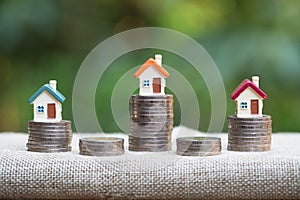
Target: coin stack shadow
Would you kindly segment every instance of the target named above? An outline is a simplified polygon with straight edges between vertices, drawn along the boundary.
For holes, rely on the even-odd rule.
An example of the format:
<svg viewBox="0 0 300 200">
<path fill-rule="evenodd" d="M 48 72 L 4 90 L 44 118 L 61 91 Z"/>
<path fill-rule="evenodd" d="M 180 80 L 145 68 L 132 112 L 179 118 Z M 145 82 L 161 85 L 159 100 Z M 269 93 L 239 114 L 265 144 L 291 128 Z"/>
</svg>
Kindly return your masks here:
<svg viewBox="0 0 300 200">
<path fill-rule="evenodd" d="M 132 95 L 130 99 L 130 122 L 129 145 L 129 150 L 134 151 L 145 151 L 152 152 L 171 151 L 171 144 L 173 125 L 173 95 L 148 96 Z"/>
<path fill-rule="evenodd" d="M 26 145 L 29 151 L 49 153 L 60 152 L 64 152 L 71 151 L 72 133 L 71 125 L 71 121 L 63 120 L 59 122 L 42 122 L 28 121 L 28 131 L 29 135 L 28 142 Z"/>
<path fill-rule="evenodd" d="M 263 115 L 262 117 L 250 118 L 239 118 L 233 115 L 228 117 L 228 144 L 227 149 L 230 151 L 256 152 L 269 151 L 271 147 L 272 123 L 271 116 L 267 115 Z"/>
<path fill-rule="evenodd" d="M 105 137 L 91 137 L 89 138 L 83 138 L 79 140 L 79 147 L 80 153 L 81 155 L 94 156 L 114 156 L 123 155 L 124 153 L 124 140 L 123 138 Z"/>
<path fill-rule="evenodd" d="M 183 138 L 177 138 L 176 141 L 177 145 L 177 149 L 176 153 L 179 155 L 186 156 L 210 156 L 217 155 L 221 154 L 221 138 L 211 137 L 185 137 Z"/>
</svg>

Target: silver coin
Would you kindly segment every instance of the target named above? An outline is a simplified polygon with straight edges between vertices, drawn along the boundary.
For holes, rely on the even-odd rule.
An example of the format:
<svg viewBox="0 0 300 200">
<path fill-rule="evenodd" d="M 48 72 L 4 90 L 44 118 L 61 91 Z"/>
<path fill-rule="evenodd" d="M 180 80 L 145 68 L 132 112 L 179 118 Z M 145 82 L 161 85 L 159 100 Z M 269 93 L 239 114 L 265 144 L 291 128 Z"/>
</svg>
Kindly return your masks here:
<svg viewBox="0 0 300 200">
<path fill-rule="evenodd" d="M 57 147 L 44 147 L 36 146 L 38 147 L 32 146 L 27 146 L 27 149 L 38 151 L 49 151 L 59 149 L 64 149 L 69 151 L 73 148 L 71 146 Z"/>
<path fill-rule="evenodd" d="M 211 156 L 220 155 L 221 153 L 220 151 L 204 152 L 186 152 L 178 151 L 177 149 L 176 154 L 183 156 Z"/>
<path fill-rule="evenodd" d="M 131 123 L 130 125 L 130 129 L 135 130 L 140 130 L 138 129 L 147 130 L 155 130 L 166 129 L 171 130 L 173 127 L 173 123 L 155 123 L 141 122 L 137 122 L 135 123 Z"/>
<path fill-rule="evenodd" d="M 90 152 L 92 153 L 86 152 L 80 152 L 80 155 L 87 156 L 94 156 L 98 157 L 113 156 L 119 156 L 124 154 L 124 152 Z"/>
<path fill-rule="evenodd" d="M 237 142 L 250 142 L 248 143 L 254 142 L 252 143 L 259 142 L 271 142 L 271 138 L 263 138 L 251 139 L 247 138 L 249 139 L 234 138 L 230 137 L 228 140 L 228 141 Z"/>
<path fill-rule="evenodd" d="M 151 139 L 147 138 L 135 139 L 129 138 L 129 142 L 136 143 L 167 143 L 171 141 L 171 138 L 161 138 Z"/>
<path fill-rule="evenodd" d="M 152 127 L 173 127 L 173 119 L 169 119 L 163 118 L 165 119 L 154 120 L 150 118 L 146 119 L 131 119 L 130 123 L 130 127 L 132 128 L 147 127 L 151 126 Z"/>
<path fill-rule="evenodd" d="M 141 140 L 168 140 L 172 138 L 171 134 L 167 135 L 143 135 L 139 136 L 131 135 L 129 133 L 129 139 L 136 140 L 134 139 Z"/>
<path fill-rule="evenodd" d="M 170 136 L 155 136 L 154 134 L 153 138 L 149 138 L 151 137 L 148 135 L 139 136 L 133 135 L 129 135 L 129 139 L 131 139 L 131 141 L 169 141 L 173 138 Z M 133 137 L 135 138 L 132 138 Z"/>
<path fill-rule="evenodd" d="M 152 121 L 160 121 L 166 119 L 173 119 L 173 115 L 142 115 L 144 116 L 140 115 L 130 115 L 130 119 L 134 120 L 135 122 L 140 121 L 145 121 L 146 118 L 146 121 L 149 121 L 149 119 Z"/>
<path fill-rule="evenodd" d="M 242 130 L 236 130 L 228 129 L 228 134 L 233 135 L 243 135 L 248 136 L 246 135 L 253 136 L 253 135 L 262 136 L 270 135 L 272 134 L 272 130 L 266 130 L 262 131 L 264 130 L 259 131 L 255 130 L 246 130 L 248 131 Z"/>
<path fill-rule="evenodd" d="M 228 146 L 227 149 L 229 151 L 233 151 L 248 152 L 257 152 L 270 151 L 270 147 L 255 148 L 253 147 L 241 148 Z"/>
<path fill-rule="evenodd" d="M 239 145 L 243 146 L 254 145 L 270 145 L 271 143 L 271 141 L 236 141 L 230 140 L 229 139 L 228 144 L 233 145 Z"/>
<path fill-rule="evenodd" d="M 268 134 L 264 135 L 246 135 L 242 134 L 238 135 L 228 134 L 228 138 L 237 139 L 248 140 L 246 139 L 253 140 L 265 139 L 267 140 L 272 138 L 272 135 L 270 134 L 266 135 Z"/>
<path fill-rule="evenodd" d="M 165 110 L 173 110 L 173 104 L 171 103 L 162 103 L 164 102 L 158 103 L 160 102 L 152 103 L 147 103 L 143 102 L 145 103 L 131 103 L 129 106 L 129 110 L 156 110 L 160 109 Z"/>
<path fill-rule="evenodd" d="M 162 111 L 169 112 L 173 112 L 173 107 L 167 107 L 163 106 L 157 107 L 136 107 L 130 106 L 129 109 L 130 107 L 130 112 L 157 112 Z"/>
<path fill-rule="evenodd" d="M 155 135 L 153 134 L 160 135 L 171 135 L 172 133 L 173 128 L 157 128 L 153 129 L 155 128 L 149 129 L 146 128 L 142 129 L 144 128 L 141 128 L 137 129 L 130 129 L 129 135 Z"/>
<path fill-rule="evenodd" d="M 41 149 L 29 148 L 26 150 L 34 152 L 47 153 L 51 153 L 66 152 L 71 151 L 71 147 L 67 147 L 69 148 L 65 148 L 49 149 Z"/>
<path fill-rule="evenodd" d="M 58 126 L 70 125 L 71 123 L 71 121 L 65 120 L 63 120 L 59 122 L 36 122 L 32 120 L 30 120 L 29 122 L 28 120 L 28 125 L 35 125 L 46 126 L 44 125 L 49 126 L 55 126 L 60 125 Z"/>
<path fill-rule="evenodd" d="M 52 144 L 65 145 L 69 145 L 71 144 L 71 140 L 69 141 L 65 140 L 67 141 L 48 141 L 42 140 L 38 141 L 32 140 L 28 140 L 28 143 L 31 144 L 43 145 L 44 144 Z"/>
<path fill-rule="evenodd" d="M 72 135 L 72 131 L 34 131 L 30 130 L 29 129 L 28 134 L 35 135 L 51 135 L 55 136 L 60 135 Z"/>
<path fill-rule="evenodd" d="M 130 116 L 166 116 L 171 115 L 169 116 L 174 116 L 174 112 L 172 111 L 154 111 L 156 112 L 152 111 L 132 111 L 131 109 L 130 114 Z"/>
<path fill-rule="evenodd" d="M 194 153 L 207 152 L 220 152 L 221 150 L 221 148 L 204 148 L 198 149 L 194 148 L 196 149 L 184 148 L 180 148 L 182 149 L 177 149 L 178 152 Z"/>
<path fill-rule="evenodd" d="M 124 143 L 124 139 L 123 138 L 111 137 L 88 137 L 86 138 L 80 138 L 80 140 L 81 142 L 94 143 L 106 144 L 107 143 Z"/>
<path fill-rule="evenodd" d="M 30 148 L 64 148 L 68 146 L 69 145 L 55 144 L 37 144 L 27 143 L 26 146 Z"/>
<path fill-rule="evenodd" d="M 51 135 L 35 135 L 29 134 L 29 135 L 28 139 L 31 140 L 37 140 L 35 141 L 43 140 L 47 141 L 48 140 L 59 140 L 57 141 L 64 140 L 70 140 L 72 139 L 72 135 L 59 135 L 55 136 Z"/>
<path fill-rule="evenodd" d="M 103 147 L 95 146 L 79 145 L 79 148 L 82 149 L 90 150 L 95 151 L 112 151 L 124 149 L 124 146 L 101 146 Z"/>
<path fill-rule="evenodd" d="M 228 120 L 232 120 L 245 121 L 260 121 L 267 120 L 271 120 L 271 116 L 267 115 L 263 115 L 262 117 L 248 118 L 238 118 L 238 117 L 234 115 L 230 115 L 229 117 L 228 115 Z"/>
<path fill-rule="evenodd" d="M 271 129 L 271 126 L 265 125 L 257 125 L 253 126 L 255 125 L 250 126 L 242 125 L 238 125 L 232 126 L 234 125 L 228 125 L 228 128 L 231 129 L 240 130 L 238 131 L 247 130 L 252 130 L 263 129 L 267 129 L 265 130 Z"/>
<path fill-rule="evenodd" d="M 219 145 L 209 146 L 210 145 L 195 146 L 189 146 L 177 145 L 177 149 L 180 150 L 187 150 L 187 149 L 191 150 L 195 150 L 200 151 L 204 149 L 221 149 L 221 145 L 217 144 Z"/>
<path fill-rule="evenodd" d="M 171 151 L 171 147 L 154 148 L 143 148 L 129 147 L 129 151 L 144 152 L 158 152 Z"/>
<path fill-rule="evenodd" d="M 72 137 L 40 137 L 30 136 L 29 135 L 28 140 L 39 141 L 67 141 L 72 140 Z"/>
<path fill-rule="evenodd" d="M 244 145 L 228 143 L 227 147 L 235 148 L 240 149 L 238 148 L 243 149 L 258 148 L 258 149 L 261 148 L 268 148 L 272 145 L 270 144 L 253 144 L 249 145 L 251 144 Z"/>
<path fill-rule="evenodd" d="M 160 147 L 171 146 L 171 141 L 160 143 L 138 143 L 129 141 L 129 143 L 128 141 L 129 146 L 133 146 L 138 147 L 138 146 L 143 147 Z"/>
<path fill-rule="evenodd" d="M 213 144 L 211 145 L 207 144 L 203 144 L 196 146 L 180 145 L 180 144 L 178 145 L 177 143 L 177 149 L 179 150 L 183 150 L 184 148 L 184 150 L 188 149 L 195 150 L 200 150 L 198 151 L 205 149 L 221 149 L 221 144 Z"/>
<path fill-rule="evenodd" d="M 144 96 L 136 94 L 133 95 L 129 98 L 140 99 L 151 99 L 166 98 L 173 98 L 173 95 L 169 94 L 162 95 L 158 95 Z"/>
<path fill-rule="evenodd" d="M 115 143 L 96 143 L 92 142 L 80 141 L 79 144 L 80 145 L 88 146 L 93 147 L 117 147 L 121 146 L 120 147 L 124 146 L 124 143 L 123 142 Z"/>
<path fill-rule="evenodd" d="M 198 144 L 207 143 L 216 143 L 221 142 L 221 138 L 213 137 L 181 137 L 183 138 L 178 138 L 176 139 L 177 143 L 185 142 L 188 143 L 200 143 Z"/>
</svg>

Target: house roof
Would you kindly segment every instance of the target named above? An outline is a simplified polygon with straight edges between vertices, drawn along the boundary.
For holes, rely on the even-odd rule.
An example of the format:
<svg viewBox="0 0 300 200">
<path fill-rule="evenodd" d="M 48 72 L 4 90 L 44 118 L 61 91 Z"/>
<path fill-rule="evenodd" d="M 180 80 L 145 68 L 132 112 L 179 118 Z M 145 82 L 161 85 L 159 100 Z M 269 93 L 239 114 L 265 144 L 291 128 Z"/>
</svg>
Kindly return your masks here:
<svg viewBox="0 0 300 200">
<path fill-rule="evenodd" d="M 53 88 L 48 84 L 43 85 L 41 88 L 40 88 L 32 95 L 28 101 L 30 103 L 32 103 L 42 92 L 46 90 L 47 91 L 56 99 L 62 103 L 63 101 L 64 103 L 65 97 L 57 90 L 53 90 Z"/>
<path fill-rule="evenodd" d="M 234 100 L 246 89 L 249 87 L 250 87 L 260 96 L 264 99 L 268 98 L 267 97 L 267 95 L 258 87 L 252 82 L 250 80 L 246 79 L 234 90 L 235 91 L 231 94 L 231 98 Z"/>
<path fill-rule="evenodd" d="M 163 75 L 167 78 L 169 77 L 169 74 L 162 66 L 158 65 L 154 59 L 151 58 L 149 59 L 138 69 L 134 75 L 135 78 L 139 77 L 143 72 L 144 71 L 150 66 L 152 65 L 153 66 Z"/>
</svg>

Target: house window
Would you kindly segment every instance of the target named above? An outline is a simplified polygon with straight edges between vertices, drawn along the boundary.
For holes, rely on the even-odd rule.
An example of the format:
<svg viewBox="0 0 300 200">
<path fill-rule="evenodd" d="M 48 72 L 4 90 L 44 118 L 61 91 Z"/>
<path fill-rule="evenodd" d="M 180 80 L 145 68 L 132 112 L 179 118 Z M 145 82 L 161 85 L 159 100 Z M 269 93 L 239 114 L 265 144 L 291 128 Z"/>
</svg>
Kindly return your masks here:
<svg viewBox="0 0 300 200">
<path fill-rule="evenodd" d="M 40 113 L 44 113 L 44 106 L 38 106 L 37 108 L 37 112 Z"/>
<path fill-rule="evenodd" d="M 144 80 L 143 82 L 143 86 L 146 87 L 150 87 L 150 80 Z"/>
<path fill-rule="evenodd" d="M 248 105 L 247 102 L 241 102 L 241 109 L 248 109 Z"/>
</svg>

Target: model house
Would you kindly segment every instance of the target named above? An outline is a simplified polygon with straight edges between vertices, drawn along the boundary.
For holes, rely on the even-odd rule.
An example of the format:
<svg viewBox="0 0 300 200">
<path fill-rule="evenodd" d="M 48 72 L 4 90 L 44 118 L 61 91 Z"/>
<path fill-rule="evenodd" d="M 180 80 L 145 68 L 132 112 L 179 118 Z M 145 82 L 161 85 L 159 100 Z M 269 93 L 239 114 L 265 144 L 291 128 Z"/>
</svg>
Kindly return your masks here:
<svg viewBox="0 0 300 200">
<path fill-rule="evenodd" d="M 40 89 L 36 91 L 33 95 L 28 101 L 29 103 L 33 104 L 34 121 L 39 122 L 58 122 L 62 120 L 62 103 L 64 102 L 65 98 L 56 88 L 56 84 L 57 84 L 56 80 L 50 80 L 48 84 L 43 85 Z"/>
<path fill-rule="evenodd" d="M 162 66 L 162 56 L 157 54 L 156 56 L 155 54 L 155 59 L 150 58 L 138 69 L 134 75 L 135 78 L 139 78 L 139 95 L 145 95 L 143 96 L 152 95 L 164 95 L 165 93 L 164 89 L 166 85 L 166 83 L 165 78 L 169 78 L 169 74 Z"/>
<path fill-rule="evenodd" d="M 264 114 L 262 114 L 263 104 L 263 100 L 267 98 L 267 96 L 259 87 L 259 77 L 257 76 L 253 76 L 251 81 L 247 79 L 242 82 L 235 90 L 230 97 L 235 101 L 236 105 L 236 116 L 240 118 L 260 117 Z"/>
</svg>

